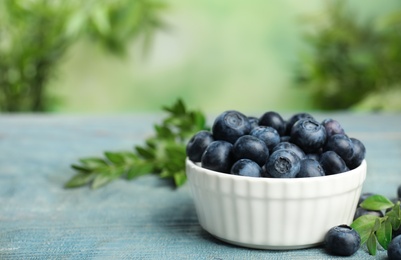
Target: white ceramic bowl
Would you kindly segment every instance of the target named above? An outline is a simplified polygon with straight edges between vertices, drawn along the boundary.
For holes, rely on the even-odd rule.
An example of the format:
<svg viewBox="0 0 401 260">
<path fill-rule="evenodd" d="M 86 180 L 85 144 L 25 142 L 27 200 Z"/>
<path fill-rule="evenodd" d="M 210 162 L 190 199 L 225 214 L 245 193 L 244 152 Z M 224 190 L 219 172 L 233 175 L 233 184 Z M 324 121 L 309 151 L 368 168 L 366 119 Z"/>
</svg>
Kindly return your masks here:
<svg viewBox="0 0 401 260">
<path fill-rule="evenodd" d="M 208 232 L 214 236 L 226 242 L 246 247 L 275 250 L 304 248 L 316 246 L 322 243 L 325 235 L 331 227 L 342 224 L 351 224 L 366 176 L 367 166 L 365 159 L 359 167 L 350 171 L 334 175 L 318 177 L 285 179 L 275 178 L 258 178 L 238 176 L 217 172 L 203 168 L 186 159 L 186 171 L 200 225 Z"/>
</svg>

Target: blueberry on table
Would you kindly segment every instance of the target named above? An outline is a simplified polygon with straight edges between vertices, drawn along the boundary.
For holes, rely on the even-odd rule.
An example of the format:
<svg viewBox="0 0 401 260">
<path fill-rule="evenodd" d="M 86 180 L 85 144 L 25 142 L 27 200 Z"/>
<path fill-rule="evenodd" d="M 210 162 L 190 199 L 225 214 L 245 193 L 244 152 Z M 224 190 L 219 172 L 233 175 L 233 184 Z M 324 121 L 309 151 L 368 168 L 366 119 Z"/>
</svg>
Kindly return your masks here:
<svg viewBox="0 0 401 260">
<path fill-rule="evenodd" d="M 275 129 L 276 129 L 280 136 L 285 134 L 286 128 L 286 123 L 279 113 L 272 111 L 271 111 L 264 113 L 259 119 L 259 125 L 268 126 L 272 127 Z"/>
<path fill-rule="evenodd" d="M 231 169 L 230 173 L 234 175 L 246 176 L 251 177 L 261 177 L 263 171 L 261 167 L 255 162 L 251 160 L 247 159 L 240 159 L 234 163 Z"/>
<path fill-rule="evenodd" d="M 387 250 L 388 259 L 391 260 L 400 260 L 401 258 L 401 235 L 399 235 L 395 237 L 390 243 Z"/>
<path fill-rule="evenodd" d="M 270 152 L 280 141 L 280 136 L 276 129 L 266 126 L 260 126 L 253 128 L 250 133 L 250 135 L 254 136 L 264 141 Z"/>
<path fill-rule="evenodd" d="M 241 113 L 237 111 L 233 110 L 229 110 L 222 113 L 216 118 L 214 122 L 212 127 L 212 131 L 213 135 L 216 140 L 224 140 L 233 144 L 241 136 L 249 133 L 251 129 L 251 126 L 249 122 L 248 117 Z"/>
<path fill-rule="evenodd" d="M 322 124 L 324 127 L 326 131 L 328 137 L 333 135 L 336 134 L 345 134 L 345 132 L 344 130 L 338 121 L 337 121 L 333 119 L 330 118 L 323 120 Z"/>
<path fill-rule="evenodd" d="M 314 117 L 310 114 L 305 112 L 301 112 L 293 115 L 287 120 L 286 129 L 286 135 L 290 135 L 291 133 L 292 126 L 298 121 L 301 119 L 309 118 L 310 119 L 314 119 Z"/>
<path fill-rule="evenodd" d="M 300 169 L 300 159 L 293 151 L 285 149 L 281 149 L 272 153 L 265 165 L 266 173 L 266 177 L 269 176 L 276 178 L 294 178 L 298 173 Z"/>
<path fill-rule="evenodd" d="M 345 161 L 352 158 L 354 154 L 354 145 L 351 139 L 347 136 L 343 134 L 335 134 L 327 138 L 327 141 L 324 147 L 324 151 L 333 151 L 335 152 Z"/>
<path fill-rule="evenodd" d="M 314 160 L 316 159 L 304 158 L 306 159 L 301 160 L 300 164 L 300 168 L 299 172 L 296 176 L 297 178 L 312 177 L 316 177 L 323 176 L 325 175 L 324 170 L 318 161 Z"/>
<path fill-rule="evenodd" d="M 272 149 L 272 153 L 278 150 L 284 149 L 293 151 L 300 159 L 304 159 L 306 156 L 304 152 L 301 148 L 294 144 L 289 142 L 280 142 Z"/>
<path fill-rule="evenodd" d="M 329 175 L 336 174 L 344 172 L 349 171 L 349 169 L 344 161 L 338 154 L 333 151 L 327 151 L 323 153 L 322 154 L 319 161 L 324 170 L 326 175 Z"/>
<path fill-rule="evenodd" d="M 209 144 L 214 141 L 214 139 L 212 133 L 208 131 L 204 130 L 197 132 L 192 138 L 191 138 L 187 144 L 186 149 L 186 153 L 189 159 L 193 161 L 194 162 L 200 162 L 201 160 L 202 155 L 206 149 Z"/>
<path fill-rule="evenodd" d="M 328 253 L 333 255 L 344 256 L 350 256 L 354 254 L 360 247 L 361 238 L 360 237 L 356 230 L 352 229 L 349 225 L 340 225 L 334 227 L 329 230 L 325 236 L 324 242 L 325 248 Z"/>
<path fill-rule="evenodd" d="M 353 220 L 355 220 L 360 217 L 364 215 L 371 215 L 379 217 L 383 217 L 384 216 L 383 212 L 374 210 L 368 210 L 361 207 L 357 207 Z"/>
<path fill-rule="evenodd" d="M 293 126 L 291 130 L 291 135 L 290 142 L 294 143 L 300 147 L 304 152 L 309 153 L 316 153 L 322 148 L 326 141 L 326 131 L 324 127 L 320 123 L 312 119 L 306 118 L 297 121 Z"/>
<path fill-rule="evenodd" d="M 220 140 L 211 142 L 203 154 L 201 159 L 201 163 L 202 167 L 211 170 L 225 173 L 229 173 L 230 170 L 233 163 L 233 152 L 232 154 L 233 145 L 228 142 Z"/>
</svg>

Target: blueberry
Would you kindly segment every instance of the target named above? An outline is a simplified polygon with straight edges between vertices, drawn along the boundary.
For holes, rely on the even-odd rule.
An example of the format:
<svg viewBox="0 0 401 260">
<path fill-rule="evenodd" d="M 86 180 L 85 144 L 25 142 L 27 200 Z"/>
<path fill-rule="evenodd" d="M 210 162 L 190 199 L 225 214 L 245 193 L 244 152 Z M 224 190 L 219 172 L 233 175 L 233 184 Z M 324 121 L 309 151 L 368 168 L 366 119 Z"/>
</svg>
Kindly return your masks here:
<svg viewBox="0 0 401 260">
<path fill-rule="evenodd" d="M 231 143 L 220 140 L 211 142 L 203 154 L 201 159 L 201 163 L 202 167 L 212 170 L 220 172 L 229 173 L 230 170 L 233 163 L 233 152 L 232 154 L 233 146 Z"/>
<path fill-rule="evenodd" d="M 212 127 L 212 131 L 213 135 L 216 140 L 224 140 L 233 144 L 240 136 L 250 133 L 251 127 L 247 117 L 243 114 L 237 111 L 233 110 L 229 110 L 224 112 L 217 117 L 214 122 Z"/>
<path fill-rule="evenodd" d="M 273 178 L 273 176 L 272 176 L 268 173 L 266 169 L 266 165 L 263 165 L 262 168 L 262 177 L 269 178 Z"/>
<path fill-rule="evenodd" d="M 318 153 L 310 153 L 306 154 L 305 158 L 313 159 L 317 161 L 320 161 L 320 154 Z"/>
<path fill-rule="evenodd" d="M 364 160 L 366 152 L 366 149 L 363 143 L 359 140 L 351 137 L 350 140 L 352 141 L 353 145 L 353 154 L 351 158 L 346 158 L 344 159 L 348 167 L 351 169 L 357 168 L 362 162 Z"/>
<path fill-rule="evenodd" d="M 395 237 L 390 243 L 387 250 L 388 260 L 400 260 L 401 258 L 401 235 L 399 235 Z"/>
<path fill-rule="evenodd" d="M 361 239 L 359 235 L 356 230 L 352 229 L 349 225 L 340 225 L 332 228 L 328 231 L 326 235 L 324 240 L 325 248 L 328 253 L 333 255 L 344 256 L 350 256 L 354 254 L 358 250 L 360 246 Z"/>
<path fill-rule="evenodd" d="M 368 210 L 361 207 L 357 207 L 356 212 L 355 210 L 354 220 L 364 215 L 372 215 L 380 217 L 382 217 L 384 216 L 383 212 L 374 210 Z"/>
<path fill-rule="evenodd" d="M 264 141 L 254 136 L 248 135 L 243 135 L 234 143 L 233 148 L 233 152 L 235 160 L 244 159 L 248 159 L 252 160 L 261 166 L 265 164 L 269 156 L 269 150 L 266 145 Z"/>
<path fill-rule="evenodd" d="M 290 140 L 290 136 L 284 135 L 286 136 L 280 136 L 280 142 L 289 142 Z"/>
<path fill-rule="evenodd" d="M 302 112 L 300 113 L 294 114 L 294 115 L 290 117 L 287 121 L 286 128 L 286 135 L 290 135 L 292 127 L 298 120 L 307 118 L 312 119 L 314 119 L 314 117 L 308 113 Z"/>
<path fill-rule="evenodd" d="M 319 162 L 313 159 L 309 159 L 308 158 L 301 160 L 299 173 L 295 176 L 298 178 L 309 177 L 315 177 L 324 176 L 325 174 L 323 169 Z"/>
<path fill-rule="evenodd" d="M 250 135 L 254 136 L 260 139 L 265 142 L 266 145 L 270 151 L 274 148 L 273 147 L 277 145 L 280 141 L 280 136 L 277 131 L 277 130 L 271 127 L 263 126 L 260 126 L 253 128 L 252 131 L 251 130 Z"/>
<path fill-rule="evenodd" d="M 349 170 L 344 161 L 338 154 L 333 151 L 327 151 L 321 154 L 320 161 L 319 161 L 324 170 L 326 174 L 326 175 L 330 175 L 344 172 L 349 171 Z"/>
<path fill-rule="evenodd" d="M 330 118 L 323 120 L 322 124 L 324 127 L 326 131 L 328 137 L 333 135 L 336 134 L 345 134 L 345 132 L 344 130 L 338 121 L 337 121 L 333 119 Z"/>
<path fill-rule="evenodd" d="M 255 162 L 251 160 L 247 159 L 240 159 L 234 163 L 231 169 L 230 173 L 236 175 L 254 177 L 261 177 L 262 175 L 262 168 Z"/>
<path fill-rule="evenodd" d="M 294 143 L 297 145 L 307 153 L 314 153 L 319 151 L 319 149 L 323 146 L 326 141 L 326 131 L 324 127 L 320 123 L 312 119 L 306 118 L 297 121 L 293 126 L 291 131 L 291 135 L 290 142 Z"/>
<path fill-rule="evenodd" d="M 335 152 L 345 161 L 353 157 L 354 151 L 354 147 L 353 143 L 349 137 L 343 134 L 334 134 L 327 139 L 327 142 L 324 147 L 324 151 L 333 151 Z"/>
<path fill-rule="evenodd" d="M 280 136 L 285 134 L 286 127 L 286 123 L 284 119 L 281 116 L 281 115 L 276 112 L 272 111 L 271 111 L 264 113 L 259 119 L 259 125 L 268 126 L 272 127 L 275 129 L 276 129 Z"/>
<path fill-rule="evenodd" d="M 272 153 L 278 150 L 284 149 L 293 151 L 300 159 L 304 159 L 306 155 L 305 154 L 303 150 L 296 145 L 292 143 L 288 142 L 280 142 L 272 149 Z"/>
<path fill-rule="evenodd" d="M 191 138 L 187 144 L 186 149 L 186 153 L 189 159 L 193 161 L 194 162 L 200 162 L 201 160 L 202 155 L 206 149 L 209 144 L 214 141 L 212 133 L 208 131 L 204 130 L 197 132 L 192 138 Z"/>
<path fill-rule="evenodd" d="M 251 116 L 249 116 L 248 119 L 251 129 L 252 129 L 259 126 L 259 118 Z"/>
<path fill-rule="evenodd" d="M 275 178 L 294 178 L 298 173 L 300 169 L 300 159 L 293 151 L 285 149 L 281 149 L 272 153 L 265 165 L 266 170 L 269 175 Z"/>
</svg>

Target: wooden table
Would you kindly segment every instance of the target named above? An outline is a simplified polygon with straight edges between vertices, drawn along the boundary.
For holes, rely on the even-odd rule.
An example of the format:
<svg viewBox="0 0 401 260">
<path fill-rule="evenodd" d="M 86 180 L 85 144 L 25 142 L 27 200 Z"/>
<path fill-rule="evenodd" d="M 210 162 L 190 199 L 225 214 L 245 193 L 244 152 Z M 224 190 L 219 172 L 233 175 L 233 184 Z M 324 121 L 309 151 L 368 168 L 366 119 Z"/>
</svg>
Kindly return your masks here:
<svg viewBox="0 0 401 260">
<path fill-rule="evenodd" d="M 172 188 L 171 183 L 154 175 L 148 175 L 132 181 L 118 180 L 103 188 L 94 191 L 88 188 L 64 189 L 63 184 L 75 173 L 69 166 L 82 157 L 101 156 L 104 151 L 132 150 L 133 145 L 142 143 L 144 139 L 153 133 L 153 124 L 159 121 L 164 115 L 144 114 L 97 116 L 56 115 L 36 114 L 14 115 L 2 114 L 0 118 L 0 259 L 328 259 L 333 257 L 326 254 L 322 248 L 287 251 L 254 250 L 230 245 L 213 238 L 199 226 L 188 185 L 178 189 Z M 363 141 L 367 149 L 368 174 L 363 191 L 378 193 L 392 198 L 396 196 L 396 189 L 401 183 L 401 114 L 364 114 L 334 113 L 328 114 L 314 113 L 317 119 L 334 118 L 341 122 L 348 134 Z M 371 258 L 363 247 L 351 259 L 365 259 Z M 380 251 L 375 259 L 386 259 L 386 251 Z"/>
</svg>

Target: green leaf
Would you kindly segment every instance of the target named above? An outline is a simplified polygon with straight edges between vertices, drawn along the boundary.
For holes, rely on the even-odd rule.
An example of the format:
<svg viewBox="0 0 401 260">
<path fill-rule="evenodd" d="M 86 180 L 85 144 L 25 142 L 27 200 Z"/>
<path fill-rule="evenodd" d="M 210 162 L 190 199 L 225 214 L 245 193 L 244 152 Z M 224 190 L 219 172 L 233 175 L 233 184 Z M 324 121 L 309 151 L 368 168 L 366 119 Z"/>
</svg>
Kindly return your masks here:
<svg viewBox="0 0 401 260">
<path fill-rule="evenodd" d="M 158 137 L 161 138 L 170 138 L 174 137 L 173 131 L 168 127 L 167 126 L 163 126 L 155 125 L 155 129 Z"/>
<path fill-rule="evenodd" d="M 192 115 L 194 123 L 195 123 L 196 127 L 196 129 L 198 129 L 200 130 L 205 128 L 206 123 L 206 119 L 204 115 L 200 112 L 198 111 L 194 111 Z"/>
<path fill-rule="evenodd" d="M 380 218 L 376 218 L 375 221 L 374 225 L 372 229 L 373 232 L 376 232 L 379 228 L 380 230 L 381 225 L 380 220 Z"/>
<path fill-rule="evenodd" d="M 367 246 L 368 250 L 371 255 L 375 256 L 377 251 L 377 244 L 376 235 L 375 237 L 374 233 L 371 233 L 367 241 Z"/>
<path fill-rule="evenodd" d="M 76 170 L 80 172 L 84 172 L 88 173 L 92 171 L 89 167 L 87 167 L 80 165 L 72 164 L 71 167 Z"/>
<path fill-rule="evenodd" d="M 94 173 L 79 173 L 75 175 L 65 184 L 64 188 L 74 188 L 83 186 L 88 184 L 95 178 L 96 174 Z"/>
<path fill-rule="evenodd" d="M 104 152 L 105 156 L 108 160 L 114 164 L 118 165 L 120 164 L 124 164 L 125 160 L 124 156 L 120 153 L 114 152 Z"/>
<path fill-rule="evenodd" d="M 174 173 L 165 169 L 160 172 L 160 177 L 163 178 L 174 178 Z"/>
<path fill-rule="evenodd" d="M 82 164 L 91 169 L 93 169 L 107 166 L 108 165 L 106 161 L 104 159 L 98 158 L 84 158 L 79 160 Z"/>
<path fill-rule="evenodd" d="M 170 107 L 167 106 L 163 107 L 163 110 L 170 112 L 175 115 L 181 115 L 186 113 L 186 108 L 184 102 L 183 103 L 182 99 L 178 99 L 175 104 L 174 104 Z"/>
<path fill-rule="evenodd" d="M 124 157 L 124 164 L 128 164 L 134 162 L 136 160 L 138 160 L 138 155 L 131 152 L 123 152 L 119 153 L 119 154 Z"/>
<path fill-rule="evenodd" d="M 151 173 L 153 170 L 153 165 L 149 163 L 143 162 L 141 163 L 137 162 L 129 168 L 127 172 L 127 179 L 132 179 L 139 176 Z"/>
<path fill-rule="evenodd" d="M 125 172 L 123 168 L 111 168 L 101 173 L 97 174 L 93 181 L 91 185 L 91 188 L 96 189 L 103 186 L 112 181 L 120 177 Z"/>
<path fill-rule="evenodd" d="M 91 188 L 96 189 L 105 185 L 115 179 L 114 177 L 104 174 L 98 174 L 94 179 L 91 185 Z"/>
<path fill-rule="evenodd" d="M 146 147 L 136 146 L 135 148 L 137 153 L 142 157 L 145 159 L 151 160 L 155 158 L 155 153 L 154 149 Z"/>
<path fill-rule="evenodd" d="M 184 171 L 179 171 L 174 174 L 174 181 L 176 186 L 179 187 L 183 185 L 186 181 L 186 175 Z"/>
<path fill-rule="evenodd" d="M 396 204 L 393 208 L 393 209 L 386 213 L 386 215 L 391 223 L 393 228 L 393 230 L 397 230 L 400 227 L 401 223 L 401 219 L 400 208 L 399 204 Z"/>
<path fill-rule="evenodd" d="M 391 241 L 392 237 L 392 226 L 390 221 L 384 221 L 376 232 L 377 239 L 379 243 L 383 248 L 387 250 L 388 246 Z"/>
<path fill-rule="evenodd" d="M 363 208 L 369 210 L 382 210 L 390 208 L 394 206 L 394 204 L 387 198 L 381 195 L 372 195 L 363 201 L 360 205 Z"/>
<path fill-rule="evenodd" d="M 363 215 L 352 222 L 351 227 L 356 230 L 359 234 L 361 238 L 361 245 L 365 243 L 368 239 L 370 235 L 372 232 L 372 230 L 375 225 L 376 221 L 376 220 L 380 218 L 378 216 L 370 215 Z"/>
<path fill-rule="evenodd" d="M 401 225 L 401 215 L 400 202 L 396 202 L 398 203 L 393 207 L 392 211 L 394 211 L 396 217 L 394 221 L 392 223 L 394 231 L 395 230 L 399 229 Z"/>
</svg>

